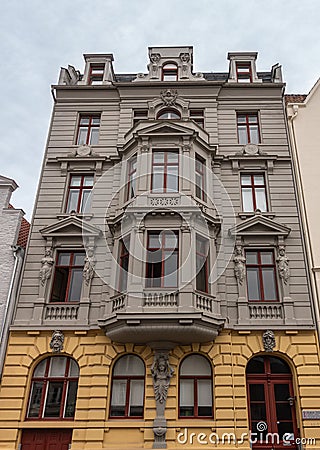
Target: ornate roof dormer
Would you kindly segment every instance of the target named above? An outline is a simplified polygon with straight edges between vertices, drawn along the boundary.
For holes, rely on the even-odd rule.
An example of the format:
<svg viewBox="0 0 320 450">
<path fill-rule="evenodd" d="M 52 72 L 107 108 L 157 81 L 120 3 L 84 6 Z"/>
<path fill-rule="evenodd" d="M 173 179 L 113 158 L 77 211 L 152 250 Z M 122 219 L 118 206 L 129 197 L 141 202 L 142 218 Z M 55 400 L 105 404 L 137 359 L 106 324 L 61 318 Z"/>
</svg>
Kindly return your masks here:
<svg viewBox="0 0 320 450">
<path fill-rule="evenodd" d="M 193 47 L 149 47 L 149 56 L 150 62 L 148 65 L 148 74 L 139 73 L 134 81 L 168 81 L 172 82 L 177 81 L 191 81 L 204 80 L 203 73 L 193 73 Z"/>
<path fill-rule="evenodd" d="M 228 82 L 237 82 L 260 83 L 263 81 L 257 76 L 256 66 L 257 52 L 228 52 L 228 60 L 230 61 Z"/>
</svg>

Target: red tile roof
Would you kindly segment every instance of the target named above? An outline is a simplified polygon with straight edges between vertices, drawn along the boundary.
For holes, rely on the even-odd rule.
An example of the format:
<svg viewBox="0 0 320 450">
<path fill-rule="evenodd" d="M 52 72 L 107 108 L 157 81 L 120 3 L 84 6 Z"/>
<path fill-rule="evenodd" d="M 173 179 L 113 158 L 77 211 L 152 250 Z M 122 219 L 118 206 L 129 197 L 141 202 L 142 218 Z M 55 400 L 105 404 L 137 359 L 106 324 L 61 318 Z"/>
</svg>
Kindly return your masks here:
<svg viewBox="0 0 320 450">
<path fill-rule="evenodd" d="M 285 98 L 285 102 L 286 104 L 291 103 L 303 103 L 307 96 L 308 95 L 302 94 L 288 94 L 284 96 Z"/>
<path fill-rule="evenodd" d="M 17 245 L 22 247 L 25 248 L 26 248 L 27 243 L 30 229 L 30 223 L 24 218 L 22 218 L 18 237 L 17 241 Z M 15 209 L 10 203 L 7 207 L 11 209 Z"/>
</svg>

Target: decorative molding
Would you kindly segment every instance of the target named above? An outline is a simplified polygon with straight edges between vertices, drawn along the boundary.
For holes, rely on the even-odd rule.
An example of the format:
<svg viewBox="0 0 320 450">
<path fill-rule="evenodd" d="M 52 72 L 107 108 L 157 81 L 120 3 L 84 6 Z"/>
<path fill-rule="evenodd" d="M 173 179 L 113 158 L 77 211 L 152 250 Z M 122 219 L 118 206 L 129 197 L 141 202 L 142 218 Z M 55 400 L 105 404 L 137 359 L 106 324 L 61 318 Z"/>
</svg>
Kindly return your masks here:
<svg viewBox="0 0 320 450">
<path fill-rule="evenodd" d="M 54 353 L 58 353 L 62 351 L 63 349 L 64 339 L 64 335 L 61 331 L 57 330 L 55 330 L 54 332 L 53 330 L 52 337 L 50 343 L 50 347 Z"/>
<path fill-rule="evenodd" d="M 51 278 L 53 265 L 54 265 L 54 260 L 52 256 L 52 249 L 51 247 L 47 247 L 45 251 L 45 256 L 42 258 L 41 263 L 41 268 L 39 272 L 39 275 L 42 286 L 45 286 L 46 282 Z"/>
<path fill-rule="evenodd" d="M 266 352 L 273 352 L 276 344 L 275 340 L 275 336 L 273 331 L 272 330 L 269 330 L 265 331 L 262 337 L 263 345 L 265 353 Z"/>
<path fill-rule="evenodd" d="M 81 145 L 75 149 L 76 156 L 85 157 L 83 156 L 88 156 L 92 154 L 92 150 L 91 146 L 84 144 L 82 145 Z"/>
<path fill-rule="evenodd" d="M 160 60 L 161 56 L 159 53 L 152 53 L 150 56 L 150 61 L 155 64 L 158 64 Z"/>
<path fill-rule="evenodd" d="M 178 95 L 178 91 L 175 89 L 165 89 L 160 92 L 160 97 L 165 105 L 167 106 L 171 106 L 175 105 Z"/>
<path fill-rule="evenodd" d="M 150 205 L 155 207 L 160 206 L 174 206 L 179 205 L 179 201 L 180 201 L 179 197 L 154 197 L 150 198 Z"/>
<path fill-rule="evenodd" d="M 189 63 L 190 59 L 190 53 L 180 53 L 179 57 L 182 63 Z"/>
<path fill-rule="evenodd" d="M 242 246 L 238 245 L 235 247 L 234 266 L 234 270 L 235 276 L 239 284 L 242 285 L 245 278 L 246 269 L 245 262 L 246 264 L 246 259 L 243 255 L 243 253 Z"/>
</svg>

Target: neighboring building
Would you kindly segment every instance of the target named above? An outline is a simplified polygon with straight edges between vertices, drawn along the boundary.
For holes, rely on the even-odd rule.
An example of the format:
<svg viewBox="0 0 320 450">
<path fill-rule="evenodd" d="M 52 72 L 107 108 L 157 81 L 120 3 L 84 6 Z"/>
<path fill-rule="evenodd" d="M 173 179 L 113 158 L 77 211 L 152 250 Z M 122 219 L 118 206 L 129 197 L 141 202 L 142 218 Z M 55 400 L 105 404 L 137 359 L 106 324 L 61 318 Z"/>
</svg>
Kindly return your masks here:
<svg viewBox="0 0 320 450">
<path fill-rule="evenodd" d="M 318 80 L 311 90 L 308 95 L 286 95 L 285 99 L 287 107 L 287 111 L 288 125 L 292 151 L 292 156 L 294 164 L 297 193 L 300 206 L 309 265 L 310 269 L 310 277 L 313 294 L 315 301 L 315 313 L 317 322 L 318 332 L 320 333 L 320 233 L 320 217 L 318 196 L 317 192 L 318 186 L 318 169 L 320 165 L 319 143 L 320 139 L 320 131 L 319 127 L 320 115 L 320 80 Z"/>
<path fill-rule="evenodd" d="M 15 209 L 10 203 L 11 195 L 18 186 L 14 180 L 0 175 L 0 377 L 1 379 L 4 359 L 6 350 L 9 328 L 11 323 L 16 301 L 17 290 L 20 279 L 21 272 L 25 248 L 26 248 L 30 225 L 28 221 L 24 218 L 24 212 L 20 209 Z"/>
<path fill-rule="evenodd" d="M 0 448 L 30 450 L 92 449 L 193 448 L 214 447 L 214 442 L 232 432 L 229 444 L 216 447 L 267 450 L 299 447 L 292 439 L 320 439 L 319 416 L 319 356 L 305 265 L 286 128 L 281 67 L 275 64 L 269 72 L 256 72 L 256 53 L 229 53 L 229 73 L 193 73 L 193 47 L 153 47 L 148 49 L 150 61 L 147 74 L 114 74 L 111 54 L 86 55 L 83 76 L 71 66 L 61 71 L 58 85 L 53 87 L 55 102 L 19 300 L 11 331 L 0 394 Z M 248 432 L 279 433 L 280 444 L 250 441 Z M 303 448 L 314 449 L 314 441 L 309 441 Z"/>
</svg>

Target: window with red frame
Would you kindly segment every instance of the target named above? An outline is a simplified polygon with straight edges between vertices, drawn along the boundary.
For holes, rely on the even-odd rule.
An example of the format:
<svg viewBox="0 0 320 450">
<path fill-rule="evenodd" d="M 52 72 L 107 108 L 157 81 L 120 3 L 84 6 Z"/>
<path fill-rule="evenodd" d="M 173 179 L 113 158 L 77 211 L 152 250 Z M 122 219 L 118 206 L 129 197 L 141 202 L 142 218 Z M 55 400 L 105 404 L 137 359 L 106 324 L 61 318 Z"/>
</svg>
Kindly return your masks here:
<svg viewBox="0 0 320 450">
<path fill-rule="evenodd" d="M 195 171 L 196 197 L 206 202 L 207 201 L 206 188 L 206 165 L 205 160 L 198 155 L 196 153 L 195 162 Z"/>
<path fill-rule="evenodd" d="M 105 65 L 103 64 L 91 64 L 89 73 L 88 82 L 89 85 L 93 85 L 102 84 L 103 80 Z"/>
<path fill-rule="evenodd" d="M 33 374 L 27 414 L 27 419 L 74 419 L 79 373 L 79 369 L 77 363 L 72 359 L 68 357 L 58 356 L 49 357 L 41 361 L 36 367 Z"/>
<path fill-rule="evenodd" d="M 125 355 L 116 361 L 113 369 L 112 378 L 112 388 L 110 410 L 109 416 L 113 418 L 139 418 L 143 417 L 144 397 L 145 373 L 145 367 L 143 361 L 138 356 L 132 355 Z"/>
<path fill-rule="evenodd" d="M 267 199 L 265 178 L 264 174 L 241 174 L 241 187 L 242 201 L 243 211 L 250 212 L 256 211 L 257 209 L 262 212 L 266 212 L 268 208 L 267 203 Z"/>
<path fill-rule="evenodd" d="M 181 115 L 180 115 L 179 111 L 178 111 L 171 109 L 168 109 L 160 111 L 157 117 L 158 120 L 170 120 L 181 119 Z"/>
<path fill-rule="evenodd" d="M 118 288 L 119 292 L 123 292 L 126 291 L 127 287 L 128 269 L 129 265 L 129 261 L 130 237 L 128 236 L 120 240 L 119 253 L 119 267 L 120 265 L 119 271 Z"/>
<path fill-rule="evenodd" d="M 148 232 L 147 255 L 147 265 L 146 269 L 147 287 L 177 287 L 178 283 L 178 270 L 179 248 L 179 241 L 178 232 L 168 231 L 163 231 L 161 232 L 155 231 Z"/>
<path fill-rule="evenodd" d="M 126 200 L 130 200 L 131 198 L 135 197 L 136 193 L 136 181 L 137 161 L 137 156 L 135 155 L 128 160 L 127 179 L 127 188 L 126 186 L 127 191 L 126 196 Z"/>
<path fill-rule="evenodd" d="M 93 187 L 94 179 L 94 175 L 71 175 L 69 183 L 68 192 L 66 211 L 68 214 L 72 211 L 79 213 L 85 213 L 89 211 L 91 205 L 90 198 L 90 194 Z"/>
<path fill-rule="evenodd" d="M 276 275 L 276 270 L 274 254 L 273 250 L 246 250 L 246 267 L 247 281 L 248 301 L 278 301 L 278 291 Z"/>
<path fill-rule="evenodd" d="M 238 140 L 239 144 L 243 144 L 244 145 L 249 143 L 256 144 L 260 143 L 260 135 L 258 117 L 258 113 L 237 113 L 237 122 Z"/>
<path fill-rule="evenodd" d="M 196 290 L 208 293 L 209 291 L 209 241 L 206 239 L 196 234 L 196 272 L 197 270 L 196 279 Z"/>
<path fill-rule="evenodd" d="M 187 417 L 191 418 L 206 417 L 212 417 L 213 413 L 213 400 L 212 377 L 212 372 L 210 363 L 203 355 L 190 355 L 185 358 L 180 365 L 179 382 L 179 417 Z"/>
<path fill-rule="evenodd" d="M 177 81 L 178 79 L 178 68 L 175 64 L 171 63 L 169 63 L 162 66 L 162 80 L 165 81 Z"/>
<path fill-rule="evenodd" d="M 58 252 L 54 274 L 54 278 L 51 297 L 51 302 L 77 302 L 80 300 L 81 294 L 83 275 L 85 252 Z"/>
<path fill-rule="evenodd" d="M 76 142 L 78 146 L 83 144 L 90 145 L 97 145 L 99 140 L 100 116 L 101 115 L 81 115 L 79 121 L 77 136 Z"/>
<path fill-rule="evenodd" d="M 151 188 L 152 192 L 158 193 L 171 192 L 178 192 L 179 158 L 179 154 L 175 151 L 153 151 L 152 160 L 152 179 Z"/>
<path fill-rule="evenodd" d="M 236 63 L 237 81 L 240 82 L 252 82 L 252 78 L 251 65 L 250 63 Z"/>
<path fill-rule="evenodd" d="M 189 115 L 190 119 L 197 123 L 200 127 L 204 128 L 204 111 L 202 110 L 190 110 Z"/>
</svg>

